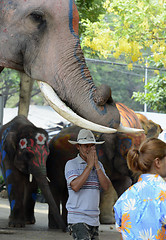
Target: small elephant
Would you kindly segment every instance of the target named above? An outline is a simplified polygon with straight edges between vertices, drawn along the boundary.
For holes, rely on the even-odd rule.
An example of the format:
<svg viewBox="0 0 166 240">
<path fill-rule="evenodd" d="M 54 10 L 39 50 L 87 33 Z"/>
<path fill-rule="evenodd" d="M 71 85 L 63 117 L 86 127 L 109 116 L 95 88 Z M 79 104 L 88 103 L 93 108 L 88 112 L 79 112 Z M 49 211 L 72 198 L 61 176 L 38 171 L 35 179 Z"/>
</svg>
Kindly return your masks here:
<svg viewBox="0 0 166 240">
<path fill-rule="evenodd" d="M 38 187 L 40 188 L 53 213 L 54 219 L 57 224 L 59 228 L 65 229 L 65 225 L 60 215 L 57 207 L 50 191 L 47 179 L 46 178 L 46 161 L 49 153 L 48 142 L 48 136 L 47 132 L 43 129 L 35 126 L 23 116 L 17 116 L 11 121 L 0 128 L 0 164 L 7 189 L 9 202 L 10 202 L 10 206 L 9 227 L 23 227 L 27 224 L 35 224 L 34 208 Z"/>
<path fill-rule="evenodd" d="M 127 167 L 126 158 L 127 153 L 130 147 L 135 146 L 139 146 L 141 142 L 145 139 L 145 135 L 143 133 L 135 135 L 131 134 L 118 133 L 110 134 L 106 134 L 94 133 L 97 139 L 100 141 L 104 140 L 106 142 L 104 144 L 96 146 L 98 157 L 103 164 L 107 174 L 112 181 L 112 185 L 110 190 L 106 193 L 101 195 L 101 202 L 100 209 L 101 213 L 100 218 L 101 223 L 113 223 L 114 219 L 112 210 L 115 202 L 120 195 L 131 185 L 134 180 L 133 176 L 131 172 Z M 50 180 L 50 188 L 57 205 L 60 207 L 60 202 L 62 205 L 62 217 L 67 224 L 67 212 L 65 207 L 68 196 L 67 188 L 64 173 L 64 168 L 67 161 L 75 157 L 78 152 L 75 146 L 67 142 L 70 139 L 76 140 L 80 128 L 76 126 L 70 126 L 72 127 L 65 128 L 58 134 L 54 137 L 53 137 L 49 143 L 50 154 L 49 154 L 46 166 L 47 166 L 47 174 Z M 127 127 L 141 128 L 141 125 L 134 111 L 128 108 L 123 103 L 117 103 L 116 105 L 121 115 L 121 124 Z M 49 228 L 56 228 L 52 215 L 51 210 L 49 210 Z"/>
</svg>

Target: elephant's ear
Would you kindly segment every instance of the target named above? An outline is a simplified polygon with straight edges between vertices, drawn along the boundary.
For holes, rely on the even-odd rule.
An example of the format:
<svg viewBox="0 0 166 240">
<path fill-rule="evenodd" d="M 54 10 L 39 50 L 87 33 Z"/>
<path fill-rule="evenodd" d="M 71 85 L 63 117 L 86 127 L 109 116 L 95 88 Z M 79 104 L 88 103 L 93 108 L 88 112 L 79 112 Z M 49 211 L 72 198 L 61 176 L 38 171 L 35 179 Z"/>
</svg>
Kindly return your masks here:
<svg viewBox="0 0 166 240">
<path fill-rule="evenodd" d="M 18 156 L 19 153 L 18 148 L 18 134 L 17 134 L 13 132 L 9 132 L 5 140 L 4 144 L 5 150 L 7 154 L 8 159 L 13 163 L 16 168 L 22 172 L 27 172 L 27 168 L 24 166 L 24 162 L 19 160 L 21 159 Z"/>
<path fill-rule="evenodd" d="M 9 158 L 9 159 L 13 160 L 15 156 L 16 152 L 16 134 L 13 132 L 9 132 L 4 142 L 4 148 Z"/>
</svg>

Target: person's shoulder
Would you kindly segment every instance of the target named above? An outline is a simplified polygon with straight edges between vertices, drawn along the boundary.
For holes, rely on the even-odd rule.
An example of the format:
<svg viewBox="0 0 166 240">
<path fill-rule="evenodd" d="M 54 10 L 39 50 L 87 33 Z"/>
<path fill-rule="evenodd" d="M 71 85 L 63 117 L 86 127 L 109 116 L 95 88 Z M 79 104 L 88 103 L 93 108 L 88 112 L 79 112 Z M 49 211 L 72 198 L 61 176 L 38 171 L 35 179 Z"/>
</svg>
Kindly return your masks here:
<svg viewBox="0 0 166 240">
<path fill-rule="evenodd" d="M 76 158 L 71 159 L 66 162 L 66 165 L 75 164 L 77 163 L 77 158 L 79 157 L 74 157 Z"/>
<path fill-rule="evenodd" d="M 128 199 L 131 198 L 135 198 L 135 197 L 137 194 L 136 183 L 132 185 L 127 189 L 126 189 L 124 193 L 119 197 L 119 201 L 123 201 Z"/>
<path fill-rule="evenodd" d="M 98 161 L 100 166 L 104 169 L 103 163 L 99 161 Z"/>
</svg>

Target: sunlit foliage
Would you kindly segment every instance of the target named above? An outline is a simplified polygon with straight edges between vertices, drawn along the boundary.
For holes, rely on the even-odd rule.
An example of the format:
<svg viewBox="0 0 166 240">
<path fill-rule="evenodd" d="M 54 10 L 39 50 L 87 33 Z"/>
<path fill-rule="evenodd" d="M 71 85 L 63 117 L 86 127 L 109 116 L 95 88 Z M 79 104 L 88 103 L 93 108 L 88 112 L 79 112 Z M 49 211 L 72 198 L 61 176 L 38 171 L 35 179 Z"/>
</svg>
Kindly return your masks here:
<svg viewBox="0 0 166 240">
<path fill-rule="evenodd" d="M 135 92 L 133 93 L 133 97 L 136 101 L 141 103 L 142 104 L 146 104 L 155 111 L 163 113 L 166 113 L 166 74 L 162 73 L 164 74 L 157 74 L 156 77 L 154 77 L 150 79 L 145 87 L 145 88 L 147 91 L 146 95 L 145 92 Z"/>
<path fill-rule="evenodd" d="M 116 59 L 123 55 L 128 63 L 141 62 L 139 63 L 145 62 L 146 55 L 144 55 L 145 52 L 152 56 L 154 62 L 162 64 L 162 66 L 166 67 L 166 1 L 162 0 L 106 0 L 103 6 L 106 10 L 106 14 L 99 16 L 99 21 L 94 23 L 86 19 L 82 19 L 82 24 L 86 27 L 86 31 L 83 37 L 82 42 L 82 47 L 86 50 L 91 51 L 91 53 L 96 54 L 100 57 L 106 58 L 113 55 Z M 131 67 L 133 66 L 129 65 Z"/>
</svg>

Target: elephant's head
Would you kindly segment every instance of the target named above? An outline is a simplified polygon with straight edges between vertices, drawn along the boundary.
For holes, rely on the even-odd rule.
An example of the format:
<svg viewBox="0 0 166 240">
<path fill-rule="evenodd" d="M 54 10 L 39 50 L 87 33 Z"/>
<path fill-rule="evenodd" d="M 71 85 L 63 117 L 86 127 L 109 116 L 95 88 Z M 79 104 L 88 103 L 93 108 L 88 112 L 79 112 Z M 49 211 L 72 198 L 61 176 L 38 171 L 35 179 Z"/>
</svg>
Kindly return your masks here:
<svg viewBox="0 0 166 240">
<path fill-rule="evenodd" d="M 34 127 L 28 126 L 17 133 L 16 138 L 17 146 L 16 153 L 14 161 L 15 166 L 22 172 L 26 174 L 31 174 L 35 176 L 37 178 L 42 176 L 46 177 L 46 162 L 49 152 L 49 150 L 47 144 L 48 138 L 47 133 L 43 130 L 45 129 L 38 128 L 34 129 Z"/>
<path fill-rule="evenodd" d="M 39 80 L 41 89 L 45 92 L 47 89 L 47 84 L 57 93 L 61 100 L 65 103 L 77 114 L 84 118 L 89 120 L 94 123 L 113 128 L 108 132 L 115 132 L 119 125 L 120 121 L 119 113 L 111 96 L 111 88 L 104 86 L 97 88 L 94 84 L 92 78 L 88 69 L 80 46 L 78 33 L 79 15 L 74 0 L 13 0 L 11 1 L 5 0 L 0 2 L 0 71 L 4 67 L 13 68 L 17 70 L 23 71 L 32 78 Z M 54 98 L 51 93 L 49 89 L 48 92 L 44 93 L 51 104 L 56 110 L 70 121 L 82 126 L 96 131 L 98 130 L 103 132 L 109 129 L 97 129 L 85 124 L 81 125 L 80 121 L 75 114 L 68 116 L 68 110 L 64 110 L 62 104 L 57 108 L 55 105 Z"/>
<path fill-rule="evenodd" d="M 152 121 L 153 120 L 148 120 L 148 118 L 144 115 L 140 113 L 136 113 L 137 116 L 141 124 L 143 129 L 144 129 L 145 134 L 147 138 L 158 138 L 159 134 L 163 132 L 163 131 L 162 127 L 158 124 Z"/>
<path fill-rule="evenodd" d="M 49 153 L 48 140 L 48 134 L 44 129 L 36 127 L 23 116 L 18 116 L 10 122 L 10 128 L 8 128 L 8 132 L 6 136 L 4 145 L 6 154 L 11 162 L 13 160 L 14 165 L 24 176 L 29 177 L 30 182 L 32 181 L 32 177 L 35 179 L 45 198 L 53 212 L 56 221 L 58 226 L 65 229 L 65 225 L 62 220 L 59 214 L 59 211 L 56 205 L 49 188 L 47 175 L 46 174 L 46 161 Z"/>
</svg>

